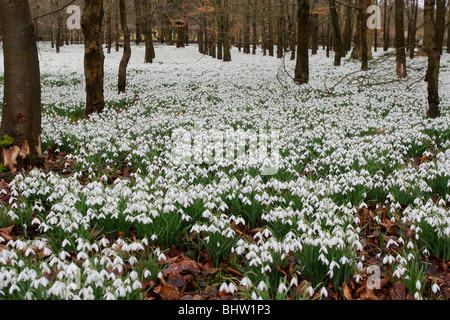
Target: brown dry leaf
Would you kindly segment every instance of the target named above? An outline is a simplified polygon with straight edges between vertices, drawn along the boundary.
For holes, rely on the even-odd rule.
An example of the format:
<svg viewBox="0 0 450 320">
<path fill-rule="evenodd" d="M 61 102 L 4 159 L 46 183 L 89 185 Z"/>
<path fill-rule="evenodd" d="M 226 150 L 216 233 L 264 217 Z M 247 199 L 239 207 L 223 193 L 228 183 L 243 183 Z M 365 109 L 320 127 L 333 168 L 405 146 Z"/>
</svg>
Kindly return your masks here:
<svg viewBox="0 0 450 320">
<path fill-rule="evenodd" d="M 169 265 L 169 267 L 165 269 L 163 273 L 164 277 L 168 276 L 173 270 L 173 272 L 184 273 L 189 273 L 195 276 L 198 276 L 201 272 L 200 268 L 197 262 L 196 262 L 188 257 L 184 256 L 178 256 L 182 258 L 182 260 L 178 262 L 175 262 Z"/>
<path fill-rule="evenodd" d="M 154 292 L 160 295 L 160 297 L 164 300 L 180 300 L 180 294 L 177 288 L 173 286 L 168 284 L 162 279 L 161 280 L 161 284 L 158 289 L 158 291 L 156 291 L 156 287 L 154 291 Z"/>
<path fill-rule="evenodd" d="M 407 289 L 405 285 L 400 281 L 396 281 L 392 288 L 389 290 L 389 294 L 390 294 L 392 300 L 405 300 L 406 298 Z"/>
<path fill-rule="evenodd" d="M 5 228 L 1 229 L 0 230 L 0 236 L 5 239 L 6 242 L 9 242 L 12 238 L 12 232 L 13 226 Z"/>
<path fill-rule="evenodd" d="M 212 263 L 207 263 L 202 265 L 201 264 L 201 269 L 202 275 L 210 275 L 215 274 L 218 270 L 217 268 L 213 268 L 212 265 Z"/>
<path fill-rule="evenodd" d="M 342 286 L 342 290 L 344 295 L 347 301 L 348 300 L 353 300 L 353 299 L 350 289 L 347 284 L 348 283 L 343 283 Z"/>
<path fill-rule="evenodd" d="M 287 274 L 281 267 L 281 265 L 280 267 L 277 263 L 277 270 L 285 276 L 287 276 Z"/>
<path fill-rule="evenodd" d="M 243 276 L 242 273 L 241 273 L 238 271 L 230 267 L 227 267 L 227 270 L 231 273 L 239 277 L 242 277 Z"/>
<path fill-rule="evenodd" d="M 186 286 L 186 285 L 183 280 L 183 277 L 177 272 L 173 272 L 173 271 L 168 275 L 167 282 L 167 283 L 171 285 L 180 288 L 182 292 Z"/>
<path fill-rule="evenodd" d="M 360 294 L 361 299 L 366 300 L 380 300 L 378 296 L 374 295 L 376 294 L 366 286 L 364 291 Z"/>
</svg>

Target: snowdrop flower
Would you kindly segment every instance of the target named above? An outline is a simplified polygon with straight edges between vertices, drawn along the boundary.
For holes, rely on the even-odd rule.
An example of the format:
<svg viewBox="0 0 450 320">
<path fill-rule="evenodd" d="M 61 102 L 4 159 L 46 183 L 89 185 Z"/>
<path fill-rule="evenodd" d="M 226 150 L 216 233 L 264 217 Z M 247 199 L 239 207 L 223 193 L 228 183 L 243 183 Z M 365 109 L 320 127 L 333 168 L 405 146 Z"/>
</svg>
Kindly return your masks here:
<svg viewBox="0 0 450 320">
<path fill-rule="evenodd" d="M 421 284 L 420 280 L 417 280 L 415 285 L 417 290 L 420 290 L 421 288 Z"/>
<path fill-rule="evenodd" d="M 434 283 L 432 287 L 432 289 L 433 293 L 437 293 L 437 291 L 440 291 L 440 288 L 438 284 L 436 283 Z"/>
<path fill-rule="evenodd" d="M 246 277 L 245 277 L 240 281 L 240 285 L 248 289 L 249 288 L 252 286 L 252 282 Z"/>
<path fill-rule="evenodd" d="M 321 287 L 323 288 L 320 290 L 320 296 L 328 297 L 328 292 L 326 288 L 325 287 Z"/>
<path fill-rule="evenodd" d="M 288 290 L 286 286 L 282 281 L 279 285 L 278 289 L 278 293 L 282 294 L 283 292 L 287 292 Z"/>
<path fill-rule="evenodd" d="M 264 281 L 260 281 L 260 282 L 257 287 L 258 290 L 261 291 L 267 291 L 267 287 Z"/>
</svg>

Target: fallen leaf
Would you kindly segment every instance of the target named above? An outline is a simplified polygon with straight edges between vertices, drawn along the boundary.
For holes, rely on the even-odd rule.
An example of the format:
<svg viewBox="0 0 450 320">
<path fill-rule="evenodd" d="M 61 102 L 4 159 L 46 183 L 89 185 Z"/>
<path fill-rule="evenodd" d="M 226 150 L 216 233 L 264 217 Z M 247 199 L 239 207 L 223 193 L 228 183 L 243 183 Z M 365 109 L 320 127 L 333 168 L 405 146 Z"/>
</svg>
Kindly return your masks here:
<svg viewBox="0 0 450 320">
<path fill-rule="evenodd" d="M 5 239 L 6 242 L 9 242 L 12 238 L 11 233 L 12 235 L 12 232 L 13 226 L 5 228 L 1 229 L 0 230 L 0 236 Z"/>
<path fill-rule="evenodd" d="M 344 295 L 347 301 L 348 300 L 353 300 L 353 299 L 350 289 L 347 284 L 348 283 L 343 283 L 342 286 L 342 290 Z"/>
<path fill-rule="evenodd" d="M 177 288 L 174 286 L 167 284 L 162 278 L 161 280 L 161 284 L 158 289 L 158 291 L 154 290 L 155 293 L 159 294 L 162 299 L 165 300 L 180 300 L 180 294 Z"/>
<path fill-rule="evenodd" d="M 405 285 L 400 281 L 396 281 L 392 288 L 389 290 L 389 294 L 390 294 L 392 300 L 405 300 L 406 298 L 407 289 Z"/>
</svg>

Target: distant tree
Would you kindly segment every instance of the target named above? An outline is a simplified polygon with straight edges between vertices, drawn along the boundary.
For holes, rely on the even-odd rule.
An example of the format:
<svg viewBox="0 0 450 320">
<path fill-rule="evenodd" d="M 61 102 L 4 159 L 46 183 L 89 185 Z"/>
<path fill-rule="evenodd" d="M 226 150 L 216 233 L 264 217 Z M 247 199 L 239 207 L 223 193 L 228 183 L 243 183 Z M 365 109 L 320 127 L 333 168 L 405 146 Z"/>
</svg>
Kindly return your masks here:
<svg viewBox="0 0 450 320">
<path fill-rule="evenodd" d="M 7 135 L 12 138 L 12 145 L 2 151 L 3 165 L 7 166 L 12 172 L 27 170 L 42 163 L 40 138 L 41 130 L 41 91 L 39 62 L 34 27 L 31 17 L 28 0 L 0 0 L 0 23 L 3 39 L 4 65 L 4 94 L 0 137 Z"/>
</svg>

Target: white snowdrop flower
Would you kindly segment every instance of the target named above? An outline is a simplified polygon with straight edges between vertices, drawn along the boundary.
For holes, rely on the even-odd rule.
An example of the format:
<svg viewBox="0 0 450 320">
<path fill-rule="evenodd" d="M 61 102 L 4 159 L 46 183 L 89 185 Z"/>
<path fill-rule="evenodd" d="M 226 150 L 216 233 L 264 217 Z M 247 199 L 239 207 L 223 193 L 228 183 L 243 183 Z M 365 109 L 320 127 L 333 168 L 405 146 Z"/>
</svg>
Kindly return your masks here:
<svg viewBox="0 0 450 320">
<path fill-rule="evenodd" d="M 243 277 L 241 281 L 240 280 L 240 285 L 246 288 L 250 288 L 252 286 L 252 282 L 247 277 Z"/>
<path fill-rule="evenodd" d="M 311 297 L 314 295 L 314 288 L 313 290 L 312 286 L 308 286 L 307 291 Z"/>
<path fill-rule="evenodd" d="M 151 276 L 151 272 L 150 271 L 146 269 L 144 272 L 144 275 L 143 273 L 144 278 L 149 279 Z"/>
<path fill-rule="evenodd" d="M 10 295 L 14 293 L 14 291 L 20 292 L 21 291 L 19 287 L 15 284 L 12 284 L 9 290 L 9 293 Z"/>
<path fill-rule="evenodd" d="M 297 277 L 293 277 L 290 282 L 290 287 L 294 286 L 298 286 L 298 282 Z"/>
<path fill-rule="evenodd" d="M 417 290 L 420 290 L 421 288 L 421 284 L 420 280 L 417 280 L 415 285 Z"/>
<path fill-rule="evenodd" d="M 387 244 L 386 247 L 387 248 L 388 248 L 392 245 L 398 246 L 398 243 L 392 239 L 390 239 Z"/>
<path fill-rule="evenodd" d="M 278 289 L 278 293 L 282 294 L 283 293 L 288 291 L 288 289 L 284 283 L 282 281 L 279 285 Z"/>
<path fill-rule="evenodd" d="M 422 300 L 422 298 L 420 294 L 418 293 L 420 292 L 416 292 L 414 295 L 414 298 L 417 300 Z"/>
<path fill-rule="evenodd" d="M 267 289 L 267 287 L 264 281 L 262 281 L 258 284 L 257 289 L 257 290 L 262 291 L 266 291 Z"/>
<path fill-rule="evenodd" d="M 328 297 L 328 292 L 326 288 L 325 287 L 321 287 L 323 288 L 320 290 L 320 296 Z"/>
<path fill-rule="evenodd" d="M 142 284 L 138 281 L 136 280 L 133 284 L 132 289 L 134 290 L 138 290 L 142 289 Z"/>
<path fill-rule="evenodd" d="M 63 241 L 61 245 L 63 248 L 67 246 L 68 245 L 70 245 L 70 241 L 67 239 L 63 240 Z"/>
<path fill-rule="evenodd" d="M 158 279 L 162 279 L 163 277 L 163 276 L 162 272 L 159 272 L 157 276 Z"/>
<path fill-rule="evenodd" d="M 440 291 L 440 288 L 438 284 L 436 283 L 434 283 L 432 287 L 432 289 L 433 293 L 437 293 L 437 291 Z"/>
</svg>

